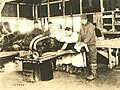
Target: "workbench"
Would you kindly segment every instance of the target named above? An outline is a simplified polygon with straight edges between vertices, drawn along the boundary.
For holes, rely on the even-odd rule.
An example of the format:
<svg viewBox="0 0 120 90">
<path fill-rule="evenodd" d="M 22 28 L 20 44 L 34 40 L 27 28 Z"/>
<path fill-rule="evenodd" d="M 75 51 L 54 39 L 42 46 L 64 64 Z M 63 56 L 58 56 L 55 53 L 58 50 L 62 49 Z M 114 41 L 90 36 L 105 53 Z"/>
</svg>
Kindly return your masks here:
<svg viewBox="0 0 120 90">
<path fill-rule="evenodd" d="M 120 46 L 120 39 L 107 39 L 109 40 L 105 39 L 107 40 L 97 40 L 96 44 L 97 48 L 104 48 L 108 49 L 108 57 L 109 63 L 108 67 L 111 69 L 116 65 L 118 65 L 118 54 Z M 112 50 L 115 49 L 116 49 L 116 51 L 115 60 L 112 55 Z M 99 51 L 98 50 L 98 52 L 99 52 Z"/>
</svg>

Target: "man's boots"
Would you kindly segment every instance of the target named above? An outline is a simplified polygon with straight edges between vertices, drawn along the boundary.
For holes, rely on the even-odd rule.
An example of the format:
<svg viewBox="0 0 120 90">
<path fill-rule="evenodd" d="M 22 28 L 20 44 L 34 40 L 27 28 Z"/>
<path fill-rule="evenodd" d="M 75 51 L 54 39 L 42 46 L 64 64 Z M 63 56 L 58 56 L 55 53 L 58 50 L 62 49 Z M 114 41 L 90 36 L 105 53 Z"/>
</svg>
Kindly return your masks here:
<svg viewBox="0 0 120 90">
<path fill-rule="evenodd" d="M 94 80 L 96 78 L 96 74 L 97 64 L 91 64 L 90 68 L 91 66 L 90 70 L 90 74 L 87 78 L 87 80 Z"/>
</svg>

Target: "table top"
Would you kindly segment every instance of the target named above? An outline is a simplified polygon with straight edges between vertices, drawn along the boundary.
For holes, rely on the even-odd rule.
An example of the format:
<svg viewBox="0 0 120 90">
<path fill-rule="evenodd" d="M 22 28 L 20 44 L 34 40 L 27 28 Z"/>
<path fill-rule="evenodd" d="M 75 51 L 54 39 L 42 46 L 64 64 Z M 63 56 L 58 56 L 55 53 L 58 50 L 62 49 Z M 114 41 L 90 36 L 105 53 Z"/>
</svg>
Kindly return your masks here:
<svg viewBox="0 0 120 90">
<path fill-rule="evenodd" d="M 112 31 L 106 31 L 108 32 L 103 32 L 103 34 L 120 34 L 120 32 L 118 31 L 110 32 Z"/>
<path fill-rule="evenodd" d="M 10 56 L 19 54 L 19 51 L 12 51 L 8 52 L 4 51 L 6 52 L 0 52 L 0 58 L 2 58 Z"/>
<path fill-rule="evenodd" d="M 120 39 L 111 39 L 107 40 L 97 40 L 96 42 L 96 46 L 99 47 L 114 48 L 120 48 Z"/>
</svg>

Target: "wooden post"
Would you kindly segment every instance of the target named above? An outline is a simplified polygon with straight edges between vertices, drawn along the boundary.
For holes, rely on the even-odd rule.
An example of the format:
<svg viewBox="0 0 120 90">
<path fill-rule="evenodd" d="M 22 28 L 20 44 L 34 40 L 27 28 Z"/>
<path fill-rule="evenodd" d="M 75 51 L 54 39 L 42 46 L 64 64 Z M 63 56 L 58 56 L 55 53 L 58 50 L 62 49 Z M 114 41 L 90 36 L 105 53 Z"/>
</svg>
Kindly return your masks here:
<svg viewBox="0 0 120 90">
<path fill-rule="evenodd" d="M 103 12 L 104 11 L 103 0 L 100 0 L 100 2 L 101 12 Z"/>
<path fill-rule="evenodd" d="M 39 13 L 40 11 L 39 15 L 41 22 L 40 20 L 41 26 L 41 28 L 44 32 L 42 21 L 42 16 L 41 12 L 42 14 L 41 7 L 41 1 L 39 4 L 39 11 L 40 9 Z"/>
<path fill-rule="evenodd" d="M 113 31 L 115 31 L 115 27 L 114 18 L 114 11 L 112 11 L 112 27 Z"/>
<path fill-rule="evenodd" d="M 35 18 L 34 14 L 35 16 L 35 12 L 34 5 L 33 3 L 32 10 L 33 20 Z"/>
<path fill-rule="evenodd" d="M 36 3 L 35 8 L 35 18 L 37 21 L 38 17 L 38 5 Z"/>
<path fill-rule="evenodd" d="M 72 27 L 73 32 L 74 31 L 73 28 L 73 9 L 72 4 L 73 0 L 70 0 L 70 5 L 71 15 Z"/>
<path fill-rule="evenodd" d="M 66 22 L 65 11 L 65 0 L 62 0 L 63 4 L 63 30 L 64 30 L 66 26 Z"/>
<path fill-rule="evenodd" d="M 50 20 L 50 4 L 49 0 L 48 1 L 47 5 L 48 13 L 48 23 Z"/>
<path fill-rule="evenodd" d="M 82 0 L 80 0 L 80 14 L 82 14 Z"/>
<path fill-rule="evenodd" d="M 104 12 L 103 1 L 104 0 L 100 0 L 101 13 L 101 18 L 102 30 L 103 28 L 103 17 L 102 19 L 103 13 L 101 12 Z"/>
<path fill-rule="evenodd" d="M 119 54 L 119 49 L 117 47 L 116 54 L 116 65 L 120 64 L 119 63 L 118 52 Z"/>
<path fill-rule="evenodd" d="M 20 19 L 19 12 L 19 4 L 17 2 L 17 25 L 19 25 L 19 17 Z"/>
</svg>

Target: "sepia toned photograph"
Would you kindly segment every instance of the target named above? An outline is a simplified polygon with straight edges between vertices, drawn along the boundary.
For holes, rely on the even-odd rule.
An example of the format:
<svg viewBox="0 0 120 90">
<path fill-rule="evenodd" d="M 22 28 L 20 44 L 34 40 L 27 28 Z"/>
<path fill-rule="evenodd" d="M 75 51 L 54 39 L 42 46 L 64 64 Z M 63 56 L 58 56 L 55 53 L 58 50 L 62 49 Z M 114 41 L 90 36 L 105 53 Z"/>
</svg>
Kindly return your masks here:
<svg viewBox="0 0 120 90">
<path fill-rule="evenodd" d="M 120 90 L 120 28 L 120 0 L 0 0 L 0 90 Z"/>
</svg>

